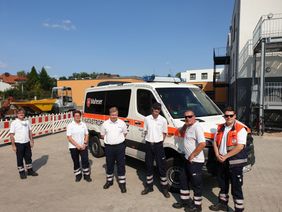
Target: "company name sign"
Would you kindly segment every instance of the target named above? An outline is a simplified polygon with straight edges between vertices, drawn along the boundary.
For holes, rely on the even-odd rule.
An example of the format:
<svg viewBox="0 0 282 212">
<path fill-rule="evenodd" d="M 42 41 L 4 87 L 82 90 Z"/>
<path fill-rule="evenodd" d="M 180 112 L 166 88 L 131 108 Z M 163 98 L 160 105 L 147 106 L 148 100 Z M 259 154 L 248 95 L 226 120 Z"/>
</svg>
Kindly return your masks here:
<svg viewBox="0 0 282 212">
<path fill-rule="evenodd" d="M 91 107 L 89 106 L 93 104 L 94 105 L 102 105 L 103 104 L 103 100 L 101 100 L 94 98 L 96 99 L 91 98 L 87 98 L 87 107 Z"/>
</svg>

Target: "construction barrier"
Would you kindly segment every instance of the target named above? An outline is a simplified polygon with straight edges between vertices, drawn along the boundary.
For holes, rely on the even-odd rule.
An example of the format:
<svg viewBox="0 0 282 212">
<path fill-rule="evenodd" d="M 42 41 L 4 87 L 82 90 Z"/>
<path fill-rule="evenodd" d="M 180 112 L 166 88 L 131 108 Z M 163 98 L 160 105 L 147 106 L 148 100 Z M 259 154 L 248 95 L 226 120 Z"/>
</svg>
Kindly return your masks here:
<svg viewBox="0 0 282 212">
<path fill-rule="evenodd" d="M 33 137 L 37 137 L 39 136 L 51 134 L 63 131 L 65 131 L 67 126 L 72 120 L 72 112 L 66 112 L 68 113 L 54 114 L 48 114 L 36 116 L 28 117 L 29 120 L 32 125 L 32 131 Z M 3 121 L 0 121 L 0 144 L 4 143 L 8 143 L 10 142 L 9 133 L 10 123 L 11 125 L 12 120 L 7 120 Z"/>
</svg>

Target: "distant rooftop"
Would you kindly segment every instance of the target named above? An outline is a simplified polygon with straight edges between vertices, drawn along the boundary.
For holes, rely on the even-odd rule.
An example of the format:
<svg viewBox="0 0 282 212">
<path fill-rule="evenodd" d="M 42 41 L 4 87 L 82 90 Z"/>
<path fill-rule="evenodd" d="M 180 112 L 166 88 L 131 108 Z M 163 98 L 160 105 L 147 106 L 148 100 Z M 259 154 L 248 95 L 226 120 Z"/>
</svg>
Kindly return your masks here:
<svg viewBox="0 0 282 212">
<path fill-rule="evenodd" d="M 10 84 L 14 84 L 19 81 L 26 81 L 26 77 L 19 76 L 17 75 L 13 75 L 7 72 L 6 72 L 2 74 L 0 74 L 0 81 Z"/>
</svg>

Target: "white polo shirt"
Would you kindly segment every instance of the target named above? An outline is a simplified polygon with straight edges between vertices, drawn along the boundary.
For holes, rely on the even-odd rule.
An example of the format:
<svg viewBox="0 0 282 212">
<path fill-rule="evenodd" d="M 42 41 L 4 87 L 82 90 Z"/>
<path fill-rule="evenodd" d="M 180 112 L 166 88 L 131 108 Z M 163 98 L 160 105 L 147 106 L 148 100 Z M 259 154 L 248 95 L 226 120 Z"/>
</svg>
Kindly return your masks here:
<svg viewBox="0 0 282 212">
<path fill-rule="evenodd" d="M 29 120 L 21 120 L 17 118 L 11 123 L 9 134 L 14 134 L 15 142 L 15 143 L 19 143 L 23 144 L 24 143 L 28 143 L 30 141 L 29 134 L 29 130 L 31 130 L 31 122 L 30 124 Z"/>
<path fill-rule="evenodd" d="M 66 134 L 67 136 L 71 136 L 74 141 L 80 145 L 83 145 L 84 143 L 84 137 L 89 134 L 87 127 L 85 123 L 81 121 L 78 123 L 77 123 L 73 120 L 72 122 L 68 124 Z M 69 148 L 77 148 L 74 145 L 69 142 Z"/>
<path fill-rule="evenodd" d="M 227 138 L 228 132 L 232 129 L 233 125 L 229 126 L 224 125 L 225 128 L 224 129 L 222 140 L 219 149 L 219 154 L 223 155 L 223 156 L 227 154 Z M 245 128 L 242 128 L 237 134 L 237 143 L 240 144 L 246 145 L 247 136 L 247 132 Z M 214 137 L 214 142 L 216 142 L 216 133 Z"/>
<path fill-rule="evenodd" d="M 192 126 L 187 127 L 184 137 L 184 143 L 185 157 L 188 161 L 188 158 L 191 154 L 196 148 L 200 143 L 206 142 L 203 129 L 197 120 Z M 203 163 L 205 160 L 203 151 L 201 151 L 196 157 L 192 159 L 192 162 L 196 162 Z"/>
<path fill-rule="evenodd" d="M 120 119 L 118 119 L 114 122 L 110 120 L 112 119 L 108 119 L 102 124 L 100 134 L 106 137 L 104 137 L 104 142 L 105 144 L 114 145 L 124 142 L 125 138 L 124 134 L 127 134 L 127 127 L 124 121 Z"/>
<path fill-rule="evenodd" d="M 163 116 L 159 115 L 158 116 L 156 119 L 151 115 L 150 115 L 146 117 L 145 116 L 144 125 L 144 130 L 146 134 L 145 139 L 147 141 L 152 143 L 156 143 L 160 142 L 164 140 L 163 133 L 167 133 L 167 121 Z"/>
</svg>

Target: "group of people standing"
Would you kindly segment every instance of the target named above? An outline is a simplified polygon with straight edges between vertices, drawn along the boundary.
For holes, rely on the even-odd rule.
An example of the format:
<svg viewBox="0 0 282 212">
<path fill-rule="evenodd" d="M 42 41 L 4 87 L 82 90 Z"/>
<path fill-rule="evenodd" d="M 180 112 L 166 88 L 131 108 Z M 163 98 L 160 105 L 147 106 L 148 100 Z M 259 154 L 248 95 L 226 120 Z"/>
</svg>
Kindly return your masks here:
<svg viewBox="0 0 282 212">
<path fill-rule="evenodd" d="M 231 192 L 233 196 L 236 212 L 244 211 L 242 186 L 243 182 L 242 170 L 247 161 L 245 149 L 248 128 L 243 124 L 236 120 L 236 115 L 233 108 L 229 107 L 224 110 L 225 123 L 218 126 L 217 132 L 214 139 L 213 146 L 218 163 L 218 181 L 220 190 L 217 203 L 208 208 L 213 211 L 228 211 L 228 204 L 229 182 L 231 182 Z M 202 167 L 205 161 L 203 150 L 206 144 L 204 132 L 193 111 L 188 109 L 184 114 L 185 118 L 185 123 L 179 131 L 184 138 L 184 144 L 185 158 L 183 166 L 184 172 L 181 172 L 180 181 L 180 201 L 173 204 L 173 208 L 183 208 L 187 211 L 194 212 L 202 211 L 202 193 L 203 189 L 202 180 Z M 145 195 L 153 191 L 153 165 L 155 160 L 160 177 L 160 182 L 164 197 L 170 198 L 168 182 L 166 175 L 166 158 L 163 143 L 167 134 L 167 122 L 165 118 L 160 115 L 161 109 L 161 104 L 155 102 L 152 107 L 152 114 L 144 118 L 145 143 L 146 149 L 145 161 L 147 170 L 145 187 L 140 195 Z M 118 108 L 114 107 L 109 109 L 110 118 L 102 124 L 100 132 L 101 139 L 104 139 L 106 162 L 106 182 L 102 188 L 107 189 L 113 185 L 114 177 L 114 166 L 117 165 L 118 182 L 121 193 L 126 193 L 125 156 L 125 138 L 127 134 L 127 127 L 124 121 L 118 118 Z M 92 181 L 90 175 L 91 173 L 88 156 L 88 145 L 89 137 L 87 127 L 85 123 L 81 121 L 81 111 L 73 111 L 74 120 L 67 127 L 67 137 L 69 144 L 69 149 L 73 163 L 75 177 L 75 181 L 78 182 L 83 178 L 88 182 Z M 26 179 L 25 170 L 23 163 L 23 157 L 25 160 L 28 175 L 37 176 L 38 174 L 32 169 L 31 148 L 34 143 L 32 137 L 31 128 L 29 122 L 24 120 L 24 110 L 19 110 L 17 114 L 17 119 L 12 122 L 10 132 L 13 150 L 17 153 L 17 161 L 20 178 Z M 190 193 L 190 185 L 194 193 L 192 201 Z"/>
</svg>

